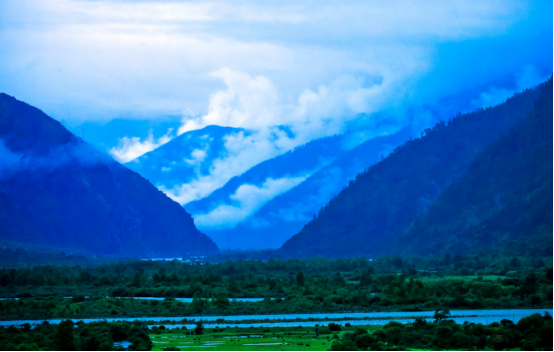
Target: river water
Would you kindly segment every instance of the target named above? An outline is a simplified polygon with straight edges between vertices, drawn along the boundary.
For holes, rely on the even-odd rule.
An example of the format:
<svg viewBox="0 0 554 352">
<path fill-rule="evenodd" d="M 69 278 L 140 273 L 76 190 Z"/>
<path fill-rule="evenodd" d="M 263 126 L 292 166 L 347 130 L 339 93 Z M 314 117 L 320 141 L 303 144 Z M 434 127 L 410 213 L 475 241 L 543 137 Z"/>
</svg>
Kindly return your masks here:
<svg viewBox="0 0 554 352">
<path fill-rule="evenodd" d="M 151 300 L 157 300 L 162 301 L 166 299 L 163 297 L 110 297 L 113 298 L 130 299 Z M 255 302 L 262 301 L 265 299 L 263 298 L 229 298 L 229 301 L 251 302 Z M 177 301 L 188 303 L 192 303 L 193 299 L 194 298 L 173 298 Z M 207 298 L 207 300 L 211 300 L 211 298 Z"/>
<path fill-rule="evenodd" d="M 359 313 L 330 313 L 296 314 L 256 315 L 221 316 L 194 316 L 172 317 L 145 317 L 139 318 L 73 319 L 75 322 L 81 320 L 86 323 L 104 320 L 109 322 L 142 320 L 153 321 L 172 321 L 178 323 L 174 325 L 166 325 L 167 328 L 185 327 L 192 328 L 197 325 L 190 320 L 202 320 L 206 328 L 235 326 L 246 327 L 273 327 L 302 326 L 307 327 L 334 322 L 342 324 L 349 323 L 353 325 L 383 325 L 391 321 L 403 323 L 413 322 L 416 317 L 420 317 L 432 320 L 435 311 L 425 311 L 423 312 L 381 312 Z M 516 323 L 521 319 L 536 313 L 542 314 L 546 312 L 552 315 L 554 309 L 546 308 L 544 309 L 509 309 L 487 310 L 450 310 L 453 320 L 460 324 L 466 322 L 488 324 L 494 322 L 499 322 L 503 319 L 508 319 Z M 17 320 L 13 321 L 0 321 L 0 326 L 20 325 L 26 323 L 33 325 L 41 324 L 44 320 Z M 297 322 L 271 322 L 272 319 L 311 319 L 323 320 L 321 321 Z M 238 321 L 260 320 L 255 323 L 236 323 L 216 322 L 219 319 Z M 62 319 L 52 319 L 47 321 L 52 324 L 58 324 Z M 345 318 L 356 318 L 351 320 L 339 320 Z"/>
</svg>

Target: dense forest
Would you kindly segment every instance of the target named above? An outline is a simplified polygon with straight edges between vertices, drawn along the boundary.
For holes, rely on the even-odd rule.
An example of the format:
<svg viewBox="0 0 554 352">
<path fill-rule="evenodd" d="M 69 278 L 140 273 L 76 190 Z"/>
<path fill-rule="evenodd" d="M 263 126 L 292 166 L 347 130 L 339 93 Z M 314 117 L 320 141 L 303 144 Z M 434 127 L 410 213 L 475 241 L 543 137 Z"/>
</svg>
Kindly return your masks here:
<svg viewBox="0 0 554 352">
<path fill-rule="evenodd" d="M 25 350 L 46 350 L 71 351 L 75 350 L 94 351 L 99 351 L 119 350 L 114 347 L 114 342 L 127 341 L 131 342 L 128 350 L 148 350 L 152 349 L 152 343 L 148 335 L 149 331 L 148 327 L 139 322 L 128 323 L 124 322 L 113 323 L 101 322 L 95 322 L 86 324 L 82 322 L 74 322 L 70 320 L 66 320 L 56 325 L 45 322 L 32 328 L 29 324 L 25 324 L 21 327 L 0 327 L 0 350 L 8 351 Z"/>
<path fill-rule="evenodd" d="M 553 101 L 552 81 L 550 80 L 528 117 L 488 147 L 474 159 L 465 175 L 447 189 L 430 208 L 426 215 L 418 219 L 401 238 L 398 244 L 399 252 L 424 254 L 429 253 L 466 253 L 474 249 L 494 248 L 503 251 L 507 254 L 548 255 L 552 254 L 553 192 L 553 158 L 553 118 L 552 113 Z"/>
<path fill-rule="evenodd" d="M 85 268 L 78 266 L 38 266 L 34 268 L 0 269 L 0 296 L 18 298 L 0 301 L 0 316 L 4 319 L 25 319 L 110 317 L 256 314 L 398 310 L 414 311 L 444 308 L 511 308 L 551 306 L 552 296 L 552 258 L 505 257 L 483 254 L 473 256 L 447 255 L 436 258 L 421 258 L 403 259 L 397 256 L 386 256 L 370 262 L 367 258 L 337 259 L 316 258 L 301 260 L 242 261 L 213 264 L 189 264 L 177 262 L 136 261 L 108 264 Z M 232 300 L 243 297 L 264 298 L 255 302 L 245 302 Z M 137 300 L 129 297 L 164 297 L 163 301 L 149 299 Z M 182 302 L 174 298 L 193 298 L 191 302 Z"/>
<path fill-rule="evenodd" d="M 424 214 L 445 189 L 464 175 L 475 157 L 502 134 L 526 118 L 546 85 L 552 85 L 551 81 L 536 88 L 517 94 L 500 105 L 458 116 L 424 131 L 421 137 L 406 142 L 381 161 L 360 174 L 341 192 L 322 208 L 317 217 L 306 225 L 301 231 L 286 242 L 278 253 L 284 256 L 296 257 L 318 255 L 327 255 L 333 257 L 364 255 L 370 257 L 398 252 L 397 240 L 414 220 Z"/>
<path fill-rule="evenodd" d="M 370 332 L 362 328 L 358 328 L 353 332 L 346 333 L 341 338 L 334 341 L 331 350 L 338 351 L 373 350 L 411 350 L 415 349 L 432 350 L 510 350 L 519 349 L 528 351 L 545 350 L 552 350 L 553 343 L 552 338 L 553 321 L 550 315 L 534 314 L 515 323 L 507 319 L 487 325 L 470 323 L 458 324 L 448 318 L 450 312 L 446 310 L 440 310 L 435 313 L 435 322 L 428 322 L 423 319 L 417 318 L 413 323 L 404 325 L 397 322 L 390 322 L 381 329 Z"/>
</svg>

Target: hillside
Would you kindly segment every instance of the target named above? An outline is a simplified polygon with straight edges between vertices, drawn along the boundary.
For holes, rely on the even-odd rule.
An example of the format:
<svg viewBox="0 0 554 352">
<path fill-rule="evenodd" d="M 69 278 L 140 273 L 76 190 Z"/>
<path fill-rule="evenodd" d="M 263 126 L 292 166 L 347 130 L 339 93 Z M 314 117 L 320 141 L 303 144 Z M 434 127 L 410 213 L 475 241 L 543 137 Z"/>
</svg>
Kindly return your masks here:
<svg viewBox="0 0 554 352">
<path fill-rule="evenodd" d="M 417 216 L 424 214 L 443 190 L 457 180 L 466 172 L 471 161 L 489 144 L 526 117 L 544 86 L 542 85 L 535 89 L 525 91 L 492 108 L 480 109 L 472 113 L 458 116 L 448 121 L 437 124 L 434 128 L 425 130 L 420 138 L 408 141 L 383 160 L 369 168 L 366 172 L 359 174 L 353 182 L 321 209 L 317 217 L 283 245 L 277 254 L 300 257 L 316 255 L 328 255 L 333 257 L 362 255 L 370 257 L 385 253 L 395 252 L 394 245 L 397 239 Z"/>
<path fill-rule="evenodd" d="M 509 255 L 552 255 L 553 191 L 553 148 L 552 79 L 547 84 L 541 96 L 526 119 L 489 146 L 472 161 L 466 175 L 446 189 L 431 207 L 426 215 L 418 219 L 401 238 L 398 244 L 404 254 L 448 253 L 453 254 L 465 253 L 477 249 L 493 249 L 504 252 Z"/>
<path fill-rule="evenodd" d="M 341 151 L 340 156 L 307 178 L 302 182 L 288 191 L 274 197 L 259 209 L 236 226 L 232 228 L 219 230 L 205 230 L 218 244 L 220 248 L 257 248 L 261 249 L 270 248 L 278 248 L 287 240 L 303 228 L 305 224 L 309 222 L 321 207 L 330 199 L 338 193 L 360 172 L 380 160 L 383 155 L 387 155 L 397 146 L 410 137 L 411 129 L 406 128 L 392 135 L 378 137 L 368 140 L 348 151 Z M 192 209 L 187 206 L 187 211 Z M 325 142 L 331 143 L 325 138 Z M 309 166 L 309 162 L 303 165 Z"/>
<path fill-rule="evenodd" d="M 184 133 L 165 144 L 127 163 L 127 167 L 144 177 L 158 187 L 162 186 L 167 189 L 187 183 L 199 176 L 209 175 L 213 161 L 223 156 L 226 151 L 224 146 L 226 138 L 233 134 L 246 131 L 237 128 L 214 126 L 208 126 L 202 129 Z"/>
<path fill-rule="evenodd" d="M 142 177 L 109 158 L 66 130 L 62 125 L 39 110 L 5 94 L 0 95 L 0 240 L 19 245 L 44 246 L 103 255 L 150 256 L 182 256 L 188 254 L 217 254 L 218 248 L 211 240 L 196 229 L 192 217 L 177 203 L 171 200 Z"/>
</svg>

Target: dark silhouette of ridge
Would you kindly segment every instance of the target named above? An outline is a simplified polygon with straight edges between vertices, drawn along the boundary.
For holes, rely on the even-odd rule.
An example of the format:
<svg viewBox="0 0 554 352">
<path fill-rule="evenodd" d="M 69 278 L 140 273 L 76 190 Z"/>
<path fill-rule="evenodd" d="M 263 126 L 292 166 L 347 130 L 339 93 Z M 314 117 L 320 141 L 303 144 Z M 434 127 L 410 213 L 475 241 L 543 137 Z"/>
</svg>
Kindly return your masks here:
<svg viewBox="0 0 554 352">
<path fill-rule="evenodd" d="M 545 84 L 518 94 L 497 106 L 458 116 L 446 123 L 442 122 L 431 128 L 425 130 L 420 138 L 409 140 L 384 159 L 356 177 L 354 181 L 321 209 L 317 217 L 311 221 L 297 234 L 290 239 L 274 254 L 286 257 L 327 256 L 336 257 L 359 256 L 374 256 L 398 252 L 397 241 L 411 223 L 426 212 L 443 191 L 466 173 L 471 162 L 488 145 L 526 117 L 544 88 Z"/>
<path fill-rule="evenodd" d="M 206 236 L 197 230 L 191 216 L 177 203 L 173 201 L 142 177 L 101 153 L 65 129 L 62 125 L 39 110 L 6 94 L 0 95 L 0 239 L 21 245 L 46 246 L 104 255 L 147 256 L 213 255 L 218 252 L 217 246 Z"/>
</svg>

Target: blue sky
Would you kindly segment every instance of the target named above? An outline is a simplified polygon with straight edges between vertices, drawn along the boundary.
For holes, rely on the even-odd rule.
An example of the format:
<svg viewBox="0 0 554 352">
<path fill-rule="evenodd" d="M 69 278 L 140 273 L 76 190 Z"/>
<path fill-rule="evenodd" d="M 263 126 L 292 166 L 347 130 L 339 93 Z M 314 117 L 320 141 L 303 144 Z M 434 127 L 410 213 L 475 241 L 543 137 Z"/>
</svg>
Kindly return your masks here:
<svg viewBox="0 0 554 352">
<path fill-rule="evenodd" d="M 22 0 L 0 2 L 0 90 L 38 107 L 55 118 L 75 123 L 86 121 L 106 121 L 121 116 L 155 120 L 158 116 L 177 115 L 183 117 L 180 131 L 171 131 L 162 140 L 127 137 L 116 150 L 119 160 L 126 161 L 171 139 L 175 134 L 213 124 L 260 130 L 259 141 L 275 138 L 259 158 L 268 158 L 312 139 L 341 132 L 360 123 L 356 118 L 361 112 L 371 116 L 362 123 L 377 134 L 389 131 L 378 128 L 378 116 L 396 120 L 387 125 L 396 128 L 407 120 L 406 111 L 410 106 L 435 104 L 442 98 L 478 88 L 482 92 L 471 102 L 475 106 L 498 103 L 517 90 L 536 84 L 552 74 L 552 1 L 546 1 L 290 1 L 108 1 Z M 275 125 L 287 125 L 295 132 L 295 139 L 272 137 Z"/>
</svg>

